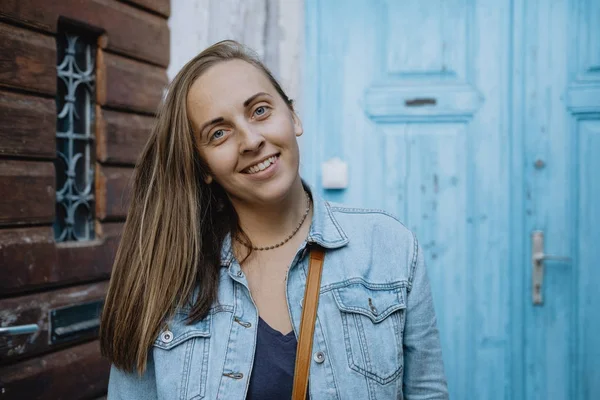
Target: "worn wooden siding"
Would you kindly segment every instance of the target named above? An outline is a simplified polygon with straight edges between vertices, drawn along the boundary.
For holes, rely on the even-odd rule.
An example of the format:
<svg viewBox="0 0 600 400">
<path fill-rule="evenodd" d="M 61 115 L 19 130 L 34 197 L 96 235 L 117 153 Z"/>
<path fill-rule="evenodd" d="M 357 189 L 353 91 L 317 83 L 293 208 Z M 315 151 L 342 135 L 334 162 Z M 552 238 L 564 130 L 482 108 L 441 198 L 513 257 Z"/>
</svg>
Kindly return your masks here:
<svg viewBox="0 0 600 400">
<path fill-rule="evenodd" d="M 0 336 L 0 396 L 4 399 L 96 399 L 105 397 L 108 378 L 108 362 L 101 358 L 97 338 L 89 335 L 67 343 L 49 344 L 49 310 L 101 299 L 105 296 L 111 267 L 125 217 L 133 166 L 150 131 L 153 117 L 167 82 L 166 66 L 169 62 L 169 29 L 166 21 L 170 13 L 170 0 L 97 0 L 49 2 L 42 0 L 8 0 L 0 2 L 0 98 L 0 259 L 0 327 L 36 323 L 41 329 L 33 335 Z M 52 225 L 55 215 L 56 175 L 53 163 L 56 157 L 56 30 L 59 17 L 82 24 L 98 35 L 96 82 L 95 159 L 96 239 L 83 243 L 55 243 Z"/>
<path fill-rule="evenodd" d="M 91 338 L 59 346 L 48 344 L 48 309 L 103 298 L 126 210 L 130 174 L 152 125 L 152 118 L 168 76 L 172 78 L 183 64 L 208 45 L 226 38 L 239 40 L 257 51 L 301 110 L 301 73 L 304 43 L 304 0 L 202 0 L 171 3 L 167 0 L 99 0 L 48 2 L 41 0 L 5 0 L 0 5 L 0 52 L 11 56 L 0 61 L 0 190 L 2 194 L 0 215 L 0 326 L 36 323 L 42 328 L 36 335 L 0 339 L 0 388 L 3 398 L 51 399 L 72 397 L 76 391 L 78 398 L 103 398 L 106 392 L 107 363 L 99 357 L 97 341 Z M 51 224 L 54 218 L 55 178 L 53 163 L 55 156 L 56 31 L 59 16 L 83 23 L 98 33 L 95 137 L 96 151 L 96 239 L 84 246 L 55 245 Z"/>
</svg>

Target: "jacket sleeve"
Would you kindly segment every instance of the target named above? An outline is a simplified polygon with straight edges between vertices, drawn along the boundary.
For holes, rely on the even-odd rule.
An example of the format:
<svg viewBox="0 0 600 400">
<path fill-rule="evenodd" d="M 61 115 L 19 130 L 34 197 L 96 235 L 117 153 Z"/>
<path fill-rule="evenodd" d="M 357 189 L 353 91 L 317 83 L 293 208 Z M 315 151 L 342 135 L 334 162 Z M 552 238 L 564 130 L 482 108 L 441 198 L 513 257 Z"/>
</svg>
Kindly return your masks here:
<svg viewBox="0 0 600 400">
<path fill-rule="evenodd" d="M 447 384 L 444 369 L 440 342 L 429 281 L 427 275 L 422 249 L 415 240 L 414 251 L 409 278 L 409 282 L 404 334 L 403 339 L 404 367 L 403 391 L 406 400 L 448 400 Z"/>
<path fill-rule="evenodd" d="M 119 369 L 112 364 L 111 367 L 109 379 L 107 400 L 157 400 L 157 395 L 154 364 L 152 354 L 150 350 L 148 357 L 146 372 L 141 376 L 136 372 L 127 372 Z"/>
</svg>

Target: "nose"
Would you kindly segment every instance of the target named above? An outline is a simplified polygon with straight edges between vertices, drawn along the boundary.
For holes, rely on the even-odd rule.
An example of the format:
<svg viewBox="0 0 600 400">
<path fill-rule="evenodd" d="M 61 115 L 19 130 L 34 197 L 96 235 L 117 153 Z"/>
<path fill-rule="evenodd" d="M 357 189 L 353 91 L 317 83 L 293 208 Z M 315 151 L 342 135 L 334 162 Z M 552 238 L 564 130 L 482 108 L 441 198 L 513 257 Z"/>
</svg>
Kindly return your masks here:
<svg viewBox="0 0 600 400">
<path fill-rule="evenodd" d="M 258 151 L 264 146 L 265 140 L 262 134 L 256 131 L 254 127 L 248 124 L 247 124 L 239 128 L 241 140 L 240 147 L 240 153 L 244 154 Z"/>
</svg>

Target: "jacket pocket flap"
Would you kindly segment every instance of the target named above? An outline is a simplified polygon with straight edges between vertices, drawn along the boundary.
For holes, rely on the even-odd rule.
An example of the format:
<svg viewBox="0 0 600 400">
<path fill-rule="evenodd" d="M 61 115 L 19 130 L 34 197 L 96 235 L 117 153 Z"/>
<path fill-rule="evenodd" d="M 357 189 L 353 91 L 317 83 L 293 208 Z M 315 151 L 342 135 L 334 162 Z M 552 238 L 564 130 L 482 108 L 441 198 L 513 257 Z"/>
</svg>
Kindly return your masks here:
<svg viewBox="0 0 600 400">
<path fill-rule="evenodd" d="M 211 337 L 212 314 L 209 313 L 203 320 L 190 325 L 186 324 L 185 319 L 187 315 L 177 314 L 172 318 L 166 327 L 160 331 L 158 336 L 154 343 L 156 347 L 167 350 L 174 347 L 190 338 L 197 337 Z"/>
<path fill-rule="evenodd" d="M 406 308 L 403 290 L 402 286 L 391 288 L 387 287 L 383 288 L 377 288 L 369 287 L 362 283 L 353 283 L 333 290 L 335 300 L 340 310 L 344 312 L 361 314 L 367 316 L 375 323 L 379 323 L 395 311 Z"/>
</svg>

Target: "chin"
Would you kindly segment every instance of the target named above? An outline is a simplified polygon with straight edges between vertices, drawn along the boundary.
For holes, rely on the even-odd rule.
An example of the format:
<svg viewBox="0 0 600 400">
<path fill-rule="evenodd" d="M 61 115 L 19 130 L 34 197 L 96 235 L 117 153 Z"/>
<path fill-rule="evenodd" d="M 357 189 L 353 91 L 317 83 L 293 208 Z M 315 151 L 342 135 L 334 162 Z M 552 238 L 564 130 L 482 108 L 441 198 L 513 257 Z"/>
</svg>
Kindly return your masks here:
<svg viewBox="0 0 600 400">
<path fill-rule="evenodd" d="M 284 200 L 292 189 L 296 179 L 296 175 L 291 174 L 291 170 L 290 173 L 282 174 L 259 184 L 251 184 L 247 192 L 252 193 L 252 197 L 257 197 L 266 202 L 272 203 Z"/>
<path fill-rule="evenodd" d="M 261 187 L 259 191 L 256 193 L 259 197 L 268 202 L 275 202 L 284 200 L 292 188 L 294 180 L 293 178 L 288 178 L 286 179 L 279 179 L 269 182 Z"/>
</svg>

